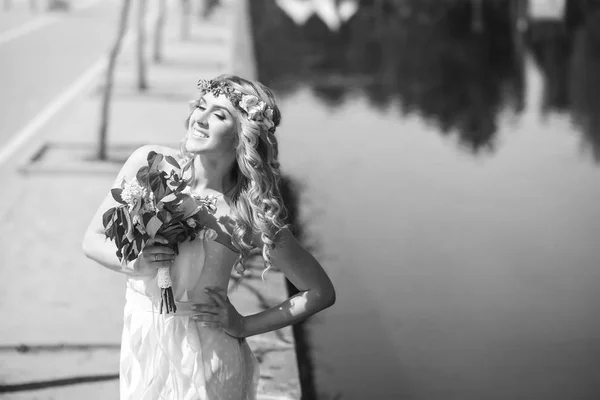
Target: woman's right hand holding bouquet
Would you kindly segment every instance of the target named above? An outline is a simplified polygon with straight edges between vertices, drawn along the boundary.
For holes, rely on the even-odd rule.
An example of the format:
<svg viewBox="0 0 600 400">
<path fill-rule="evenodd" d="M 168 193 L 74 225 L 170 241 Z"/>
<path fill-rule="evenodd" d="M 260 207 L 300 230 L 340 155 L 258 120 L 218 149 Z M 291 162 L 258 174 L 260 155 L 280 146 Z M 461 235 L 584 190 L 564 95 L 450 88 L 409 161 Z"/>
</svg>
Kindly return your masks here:
<svg viewBox="0 0 600 400">
<path fill-rule="evenodd" d="M 141 276 L 155 276 L 159 268 L 166 267 L 170 267 L 175 257 L 175 251 L 171 248 L 167 246 L 168 240 L 160 236 L 155 236 L 155 238 L 148 241 L 135 262 L 131 263 L 134 273 Z"/>
</svg>

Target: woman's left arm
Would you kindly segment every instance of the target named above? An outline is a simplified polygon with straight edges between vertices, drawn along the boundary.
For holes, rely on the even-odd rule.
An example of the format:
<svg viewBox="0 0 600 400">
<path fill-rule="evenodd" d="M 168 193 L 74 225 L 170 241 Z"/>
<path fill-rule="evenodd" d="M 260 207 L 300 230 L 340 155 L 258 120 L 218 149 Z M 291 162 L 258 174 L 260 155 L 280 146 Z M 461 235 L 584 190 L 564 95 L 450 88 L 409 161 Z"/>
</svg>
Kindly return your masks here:
<svg viewBox="0 0 600 400">
<path fill-rule="evenodd" d="M 258 313 L 241 317 L 231 305 L 216 293 L 209 290 L 208 294 L 219 304 L 220 314 L 227 308 L 226 315 L 221 315 L 220 321 L 222 328 L 232 336 L 241 337 L 247 337 L 279 329 L 286 326 L 294 324 L 334 304 L 336 296 L 332 282 L 318 261 L 302 246 L 288 229 L 284 229 L 275 236 L 275 247 L 271 252 L 271 261 L 300 292 L 287 299 L 278 305 Z M 198 320 L 204 320 L 201 316 Z"/>
<path fill-rule="evenodd" d="M 330 279 L 318 261 L 302 246 L 288 229 L 284 229 L 277 234 L 275 240 L 275 247 L 271 252 L 271 261 L 300 292 L 276 306 L 256 314 L 250 315 L 243 318 L 243 326 L 244 336 L 250 336 L 278 329 L 298 322 L 334 304 L 336 299 L 335 289 Z"/>
</svg>

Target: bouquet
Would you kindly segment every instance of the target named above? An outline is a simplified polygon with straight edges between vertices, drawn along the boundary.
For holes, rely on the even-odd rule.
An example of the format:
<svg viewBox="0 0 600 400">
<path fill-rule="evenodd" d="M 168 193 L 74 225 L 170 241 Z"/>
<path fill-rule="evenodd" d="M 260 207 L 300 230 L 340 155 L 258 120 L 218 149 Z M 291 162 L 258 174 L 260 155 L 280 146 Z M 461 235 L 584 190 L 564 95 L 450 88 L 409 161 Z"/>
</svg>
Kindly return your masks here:
<svg viewBox="0 0 600 400">
<path fill-rule="evenodd" d="M 188 240 L 192 240 L 206 232 L 201 220 L 202 213 L 214 214 L 216 210 L 216 198 L 192 196 L 187 181 L 183 179 L 184 170 L 174 158 L 150 151 L 147 158 L 148 165 L 139 169 L 134 180 L 130 182 L 123 180 L 120 188 L 111 189 L 112 196 L 120 204 L 106 211 L 103 216 L 103 223 L 106 238 L 111 239 L 117 246 L 116 254 L 122 264 L 135 260 L 143 250 L 147 242 L 158 235 L 163 237 L 169 242 L 165 245 L 173 249 L 178 254 L 178 244 Z M 169 267 L 160 267 L 157 272 L 157 279 L 161 292 L 160 313 L 176 313 Z M 160 168 L 164 159 L 170 165 L 169 172 Z"/>
</svg>

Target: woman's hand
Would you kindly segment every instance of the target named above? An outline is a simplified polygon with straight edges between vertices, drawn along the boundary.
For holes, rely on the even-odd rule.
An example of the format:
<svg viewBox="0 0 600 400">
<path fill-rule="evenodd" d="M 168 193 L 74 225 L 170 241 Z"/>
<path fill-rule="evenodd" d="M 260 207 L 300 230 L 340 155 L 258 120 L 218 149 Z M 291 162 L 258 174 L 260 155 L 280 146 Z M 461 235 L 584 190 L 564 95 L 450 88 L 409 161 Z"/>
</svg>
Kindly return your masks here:
<svg viewBox="0 0 600 400">
<path fill-rule="evenodd" d="M 155 275 L 158 268 L 165 267 L 170 267 L 175 257 L 175 250 L 163 245 L 169 242 L 164 238 L 157 235 L 154 239 L 150 239 L 146 244 L 138 257 L 138 261 L 135 263 L 133 268 L 135 273 L 143 276 L 148 275 Z"/>
<path fill-rule="evenodd" d="M 215 304 L 194 304 L 190 309 L 199 313 L 192 317 L 196 322 L 204 322 L 215 323 L 225 332 L 229 335 L 236 338 L 244 338 L 244 317 L 240 315 L 228 299 L 212 288 L 207 288 L 203 291 L 213 300 Z"/>
</svg>

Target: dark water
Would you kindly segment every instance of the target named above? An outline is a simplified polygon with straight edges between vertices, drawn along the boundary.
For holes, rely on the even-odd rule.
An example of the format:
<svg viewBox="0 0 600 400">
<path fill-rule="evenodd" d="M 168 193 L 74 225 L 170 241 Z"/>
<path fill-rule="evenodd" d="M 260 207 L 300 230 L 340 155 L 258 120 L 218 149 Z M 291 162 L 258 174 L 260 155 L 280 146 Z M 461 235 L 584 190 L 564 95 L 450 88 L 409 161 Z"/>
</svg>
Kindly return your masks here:
<svg viewBox="0 0 600 400">
<path fill-rule="evenodd" d="M 252 20 L 259 79 L 277 91 L 284 119 L 280 129 L 281 157 L 286 172 L 301 183 L 300 211 L 305 233 L 338 290 L 338 304 L 306 323 L 316 388 L 319 399 L 600 399 L 600 323 L 596 312 L 600 291 L 600 14 L 590 1 L 569 1 L 564 21 L 531 21 L 527 32 L 517 32 L 517 2 L 486 0 L 478 17 L 466 1 L 363 1 L 357 14 L 337 32 L 330 32 L 317 17 L 298 27 L 269 0 L 252 0 Z"/>
</svg>

